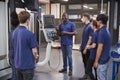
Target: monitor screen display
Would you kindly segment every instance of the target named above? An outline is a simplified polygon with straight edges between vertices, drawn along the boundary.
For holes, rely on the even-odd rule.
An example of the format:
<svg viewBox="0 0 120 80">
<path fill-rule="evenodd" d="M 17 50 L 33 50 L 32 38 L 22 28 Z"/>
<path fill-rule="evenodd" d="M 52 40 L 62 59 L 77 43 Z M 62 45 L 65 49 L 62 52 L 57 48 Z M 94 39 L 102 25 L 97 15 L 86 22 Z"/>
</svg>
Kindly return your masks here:
<svg viewBox="0 0 120 80">
<path fill-rule="evenodd" d="M 55 20 L 54 15 L 43 15 L 44 27 L 45 28 L 55 28 Z"/>
</svg>

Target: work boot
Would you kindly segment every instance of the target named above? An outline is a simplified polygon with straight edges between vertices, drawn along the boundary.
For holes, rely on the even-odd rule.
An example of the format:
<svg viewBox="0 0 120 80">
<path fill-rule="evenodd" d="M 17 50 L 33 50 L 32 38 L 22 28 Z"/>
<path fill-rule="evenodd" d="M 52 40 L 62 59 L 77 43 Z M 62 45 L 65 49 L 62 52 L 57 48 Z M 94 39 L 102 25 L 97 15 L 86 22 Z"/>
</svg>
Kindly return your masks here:
<svg viewBox="0 0 120 80">
<path fill-rule="evenodd" d="M 68 74 L 70 76 L 72 76 L 72 71 L 70 70 Z"/>
<path fill-rule="evenodd" d="M 67 69 L 61 69 L 60 71 L 59 69 L 59 73 L 67 73 Z"/>
</svg>

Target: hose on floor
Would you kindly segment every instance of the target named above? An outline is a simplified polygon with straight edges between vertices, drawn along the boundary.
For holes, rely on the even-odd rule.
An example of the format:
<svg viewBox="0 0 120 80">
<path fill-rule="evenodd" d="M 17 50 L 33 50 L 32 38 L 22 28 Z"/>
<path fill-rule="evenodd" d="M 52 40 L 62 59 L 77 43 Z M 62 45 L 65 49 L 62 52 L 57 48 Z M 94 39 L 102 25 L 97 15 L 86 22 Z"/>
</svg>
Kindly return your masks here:
<svg viewBox="0 0 120 80">
<path fill-rule="evenodd" d="M 60 64 L 60 59 L 61 61 L 60 56 L 61 52 L 61 48 L 62 47 L 58 46 L 54 48 L 58 50 L 59 57 L 58 58 L 58 65 L 57 63 L 56 67 L 52 67 L 51 65 L 51 61 L 49 59 L 48 63 L 49 67 L 51 70 L 55 70 L 55 71 L 59 68 Z M 52 53 L 52 50 L 51 51 Z"/>
</svg>

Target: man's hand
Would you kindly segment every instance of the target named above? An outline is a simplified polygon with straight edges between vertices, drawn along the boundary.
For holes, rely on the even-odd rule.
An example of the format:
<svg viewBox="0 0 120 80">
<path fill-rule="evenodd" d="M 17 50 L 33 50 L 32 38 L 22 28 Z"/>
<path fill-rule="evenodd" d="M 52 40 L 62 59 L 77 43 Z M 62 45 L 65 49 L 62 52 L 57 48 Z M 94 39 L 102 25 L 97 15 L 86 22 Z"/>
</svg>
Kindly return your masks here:
<svg viewBox="0 0 120 80">
<path fill-rule="evenodd" d="M 94 65 L 93 65 L 96 69 L 98 66 L 98 62 L 94 62 Z"/>
<path fill-rule="evenodd" d="M 87 53 L 87 49 L 84 49 L 83 52 L 83 54 L 86 54 Z"/>
<path fill-rule="evenodd" d="M 32 51 L 35 59 L 36 61 L 39 57 L 37 50 L 37 48 L 32 48 Z"/>
<path fill-rule="evenodd" d="M 64 35 L 68 33 L 64 31 L 63 31 L 62 30 L 61 35 Z"/>
<path fill-rule="evenodd" d="M 76 31 L 72 32 L 69 32 L 63 31 L 62 30 L 61 35 L 71 35 L 71 36 L 76 34 Z"/>
<path fill-rule="evenodd" d="M 38 53 L 35 57 L 36 61 L 39 57 L 39 56 Z"/>
<path fill-rule="evenodd" d="M 90 45 L 86 45 L 86 49 L 90 49 Z"/>
<path fill-rule="evenodd" d="M 58 32 L 59 30 L 59 26 L 55 26 L 55 28 Z"/>
</svg>

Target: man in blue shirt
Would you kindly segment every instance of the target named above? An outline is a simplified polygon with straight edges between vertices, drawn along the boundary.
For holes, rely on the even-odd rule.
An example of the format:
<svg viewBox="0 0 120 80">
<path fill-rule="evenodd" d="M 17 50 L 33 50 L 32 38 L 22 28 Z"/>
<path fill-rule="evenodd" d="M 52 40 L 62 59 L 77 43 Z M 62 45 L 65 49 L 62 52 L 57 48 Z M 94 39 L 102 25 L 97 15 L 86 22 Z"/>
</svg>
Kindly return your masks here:
<svg viewBox="0 0 120 80">
<path fill-rule="evenodd" d="M 97 20 L 97 24 L 100 28 L 99 34 L 98 37 L 98 46 L 95 60 L 94 65 L 95 68 L 96 66 L 97 70 L 98 80 L 107 80 L 107 74 L 108 64 L 110 56 L 109 57 L 110 49 L 110 38 L 111 40 L 110 35 L 109 30 L 108 30 L 106 25 L 107 23 L 108 17 L 104 14 L 99 14 L 96 19 Z"/>
<path fill-rule="evenodd" d="M 60 25 L 58 31 L 61 38 L 61 46 L 63 57 L 63 69 L 62 69 L 59 71 L 60 73 L 67 72 L 67 61 L 69 65 L 69 74 L 67 75 L 71 76 L 72 74 L 73 67 L 72 64 L 72 53 L 73 39 L 73 35 L 75 35 L 76 31 L 75 32 L 76 28 L 76 27 L 70 20 L 69 22 L 67 13 L 63 13 L 62 17 L 62 21 L 63 21 Z"/>
<path fill-rule="evenodd" d="M 85 73 L 85 75 L 82 77 L 86 77 L 86 74 L 87 74 L 86 71 L 86 66 L 89 56 L 90 52 L 89 49 L 86 49 L 86 45 L 89 44 L 90 44 L 90 40 L 89 37 L 92 33 L 93 31 L 91 27 L 90 18 L 89 14 L 85 13 L 84 15 L 83 13 L 82 21 L 85 25 L 82 33 L 82 42 L 80 47 L 80 51 L 81 51 L 84 65 Z"/>
<path fill-rule="evenodd" d="M 26 11 L 21 11 L 18 15 L 18 17 L 20 24 L 14 31 L 13 34 L 13 39 L 14 55 L 14 59 L 15 65 L 17 76 L 17 80 L 32 80 L 34 75 L 35 61 L 36 58 L 37 60 L 38 56 L 36 46 L 37 48 L 37 46 L 35 38 L 32 32 L 28 30 L 27 31 L 28 22 L 29 24 L 30 14 Z"/>
<path fill-rule="evenodd" d="M 90 44 L 87 45 L 86 48 L 87 49 L 91 50 L 90 51 L 89 59 L 88 59 L 86 67 L 86 71 L 88 76 L 85 78 L 83 79 L 87 79 L 89 75 L 90 80 L 91 79 L 92 80 L 97 80 L 97 77 L 96 68 L 94 68 L 95 72 L 94 70 L 95 74 L 95 75 L 94 77 L 93 73 L 92 69 L 93 70 L 92 68 L 95 60 L 97 48 L 98 42 L 98 38 L 99 26 L 98 28 L 97 23 L 94 19 L 91 23 L 92 23 L 91 26 L 94 31 L 92 35 L 90 36 L 91 40 Z"/>
</svg>

